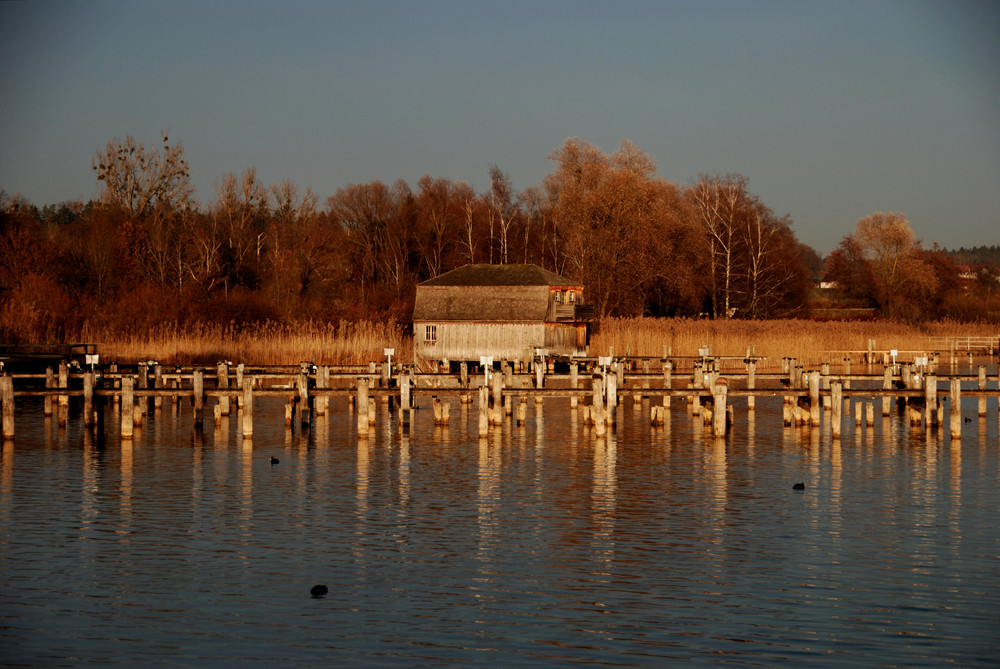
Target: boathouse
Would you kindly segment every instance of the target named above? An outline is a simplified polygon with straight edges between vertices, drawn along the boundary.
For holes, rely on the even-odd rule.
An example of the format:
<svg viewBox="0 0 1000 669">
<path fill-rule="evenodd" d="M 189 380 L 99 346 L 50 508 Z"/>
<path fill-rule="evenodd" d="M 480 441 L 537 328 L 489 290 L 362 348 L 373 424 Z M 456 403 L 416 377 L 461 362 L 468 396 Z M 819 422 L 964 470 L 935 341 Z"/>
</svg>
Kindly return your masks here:
<svg viewBox="0 0 1000 669">
<path fill-rule="evenodd" d="M 414 361 L 418 370 L 428 369 L 437 361 L 457 362 L 466 361 L 479 362 L 482 356 L 491 356 L 496 360 L 523 360 L 537 349 L 545 349 L 549 356 L 587 355 L 588 325 L 593 309 L 584 304 L 583 284 L 530 264 L 476 264 L 461 267 L 417 285 L 413 317 L 414 329 Z"/>
</svg>

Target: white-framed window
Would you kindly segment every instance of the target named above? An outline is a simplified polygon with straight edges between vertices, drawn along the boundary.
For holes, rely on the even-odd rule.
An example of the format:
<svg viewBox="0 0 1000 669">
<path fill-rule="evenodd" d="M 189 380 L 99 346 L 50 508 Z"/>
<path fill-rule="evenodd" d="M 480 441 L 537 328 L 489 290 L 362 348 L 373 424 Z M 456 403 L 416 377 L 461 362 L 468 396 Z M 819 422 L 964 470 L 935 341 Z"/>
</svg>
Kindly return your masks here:
<svg viewBox="0 0 1000 669">
<path fill-rule="evenodd" d="M 437 336 L 436 325 L 425 325 L 425 333 L 424 339 L 425 343 L 432 344 L 437 342 Z"/>
<path fill-rule="evenodd" d="M 575 302 L 575 292 L 571 290 L 567 292 L 567 303 L 571 304 Z"/>
<path fill-rule="evenodd" d="M 562 300 L 562 292 L 557 290 L 553 292 L 553 297 L 555 305 L 556 304 L 561 304 Z"/>
</svg>

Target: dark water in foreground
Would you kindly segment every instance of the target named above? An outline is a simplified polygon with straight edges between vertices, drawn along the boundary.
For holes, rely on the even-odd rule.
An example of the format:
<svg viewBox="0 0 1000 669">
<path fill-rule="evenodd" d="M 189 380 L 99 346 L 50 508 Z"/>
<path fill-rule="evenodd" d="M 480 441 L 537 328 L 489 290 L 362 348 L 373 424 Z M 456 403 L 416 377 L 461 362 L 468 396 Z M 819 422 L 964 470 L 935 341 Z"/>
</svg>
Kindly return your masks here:
<svg viewBox="0 0 1000 669">
<path fill-rule="evenodd" d="M 760 399 L 753 423 L 739 403 L 732 437 L 715 442 L 675 404 L 668 428 L 650 428 L 643 413 L 623 408 L 616 433 L 598 442 L 563 401 L 551 400 L 521 428 L 509 425 L 483 442 L 476 435 L 476 415 L 452 404 L 450 429 L 434 428 L 428 405 L 405 436 L 382 408 L 372 440 L 359 446 L 345 402 L 308 430 L 284 431 L 281 405 L 259 398 L 253 445 L 241 442 L 235 416 L 217 432 L 209 419 L 202 435 L 194 435 L 189 409 L 159 412 L 124 448 L 115 435 L 98 444 L 72 419 L 61 432 L 30 399 L 19 402 L 16 440 L 3 446 L 0 462 L 0 662 L 43 664 L 546 666 L 556 664 L 661 665 L 673 659 L 755 666 L 814 664 L 888 666 L 992 665 L 1000 661 L 1000 463 L 995 400 L 984 422 L 968 400 L 962 442 L 879 417 L 873 430 L 847 425 L 840 443 L 831 441 L 828 425 L 813 431 L 781 427 L 780 404 Z M 325 598 L 311 598 L 309 588 L 321 582 L 330 588 Z"/>
</svg>

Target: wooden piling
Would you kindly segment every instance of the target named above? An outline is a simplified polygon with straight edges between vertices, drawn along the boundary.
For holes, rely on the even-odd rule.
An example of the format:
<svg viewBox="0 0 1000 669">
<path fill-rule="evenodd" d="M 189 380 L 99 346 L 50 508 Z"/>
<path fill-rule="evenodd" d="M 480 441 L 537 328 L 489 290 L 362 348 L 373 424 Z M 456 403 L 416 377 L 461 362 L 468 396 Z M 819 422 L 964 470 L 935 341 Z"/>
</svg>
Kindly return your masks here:
<svg viewBox="0 0 1000 669">
<path fill-rule="evenodd" d="M 299 402 L 298 408 L 300 419 L 302 425 L 308 425 L 310 421 L 309 390 L 309 378 L 308 374 L 300 370 L 297 383 L 298 397 Z M 359 404 L 355 406 L 360 410 L 362 405 Z"/>
<path fill-rule="evenodd" d="M 525 424 L 526 420 L 527 410 L 527 398 L 522 397 L 518 404 L 516 417 L 517 425 L 521 426 Z"/>
<path fill-rule="evenodd" d="M 883 390 L 889 390 L 892 388 L 892 379 L 893 371 L 892 367 L 887 365 L 884 369 L 883 376 Z M 888 395 L 882 396 L 882 413 L 883 417 L 890 416 L 891 410 L 892 398 Z"/>
<path fill-rule="evenodd" d="M 204 398 L 204 374 L 202 370 L 195 370 L 193 373 L 193 409 L 195 422 L 200 424 L 203 420 Z"/>
<path fill-rule="evenodd" d="M 359 437 L 367 438 L 369 430 L 369 413 L 368 408 L 369 404 L 368 389 L 368 376 L 360 376 L 356 378 L 358 382 L 356 406 L 357 408 L 357 432 Z"/>
<path fill-rule="evenodd" d="M 478 433 L 480 437 L 484 437 L 488 436 L 490 423 L 489 416 L 489 388 L 484 385 L 479 387 L 479 414 Z"/>
<path fill-rule="evenodd" d="M 831 402 L 832 406 L 831 425 L 832 438 L 839 439 L 841 435 L 842 423 L 843 397 L 843 387 L 841 382 L 833 382 L 831 385 Z"/>
<path fill-rule="evenodd" d="M 755 359 L 748 357 L 747 362 L 747 389 L 751 391 L 755 389 L 756 373 L 756 369 L 757 363 Z M 747 398 L 747 405 L 748 411 L 755 411 L 755 396 L 751 393 Z"/>
<path fill-rule="evenodd" d="M 217 362 L 216 377 L 216 384 L 218 389 L 225 390 L 229 389 L 229 370 L 227 361 Z M 220 416 L 226 416 L 230 415 L 231 407 L 230 395 L 224 394 L 218 397 L 219 412 Z"/>
<path fill-rule="evenodd" d="M 69 395 L 58 395 L 58 422 L 61 428 L 67 424 L 68 419 Z M 67 362 L 62 362 L 59 364 L 58 379 L 58 387 L 61 389 L 68 389 L 68 385 L 69 372 Z"/>
<path fill-rule="evenodd" d="M 668 390 L 672 389 L 672 382 L 673 362 L 669 360 L 665 360 L 663 364 L 664 388 Z M 670 407 L 671 397 L 669 394 L 665 394 L 663 398 L 663 407 Z"/>
<path fill-rule="evenodd" d="M 821 374 L 819 371 L 813 371 L 809 376 L 810 417 L 810 421 L 813 426 L 819 426 L 821 423 L 821 409 L 820 396 Z"/>
<path fill-rule="evenodd" d="M 46 367 L 45 389 L 56 388 L 55 373 L 52 367 Z M 51 416 L 53 412 L 53 396 L 46 394 L 43 400 L 44 415 L 47 417 Z"/>
<path fill-rule="evenodd" d="M 93 425 L 95 421 L 93 400 L 94 388 L 96 377 L 95 372 L 86 372 L 83 377 L 83 415 L 85 427 Z"/>
<path fill-rule="evenodd" d="M 13 439 L 15 435 L 14 410 L 15 410 L 13 384 L 13 378 L 6 375 L 0 376 L 0 404 L 2 404 L 2 432 L 2 438 L 5 440 Z"/>
<path fill-rule="evenodd" d="M 937 400 L 937 377 L 931 374 L 927 374 L 924 379 L 925 400 L 924 413 L 925 427 L 929 428 L 936 423 L 938 398 Z"/>
<path fill-rule="evenodd" d="M 253 379 L 250 377 L 245 377 L 243 381 L 242 396 L 243 396 L 242 419 L 242 433 L 245 440 L 253 436 L 253 415 L 254 411 L 253 402 Z"/>
<path fill-rule="evenodd" d="M 122 438 L 127 439 L 132 439 L 134 428 L 134 379 L 130 376 L 122 378 L 121 383 L 121 422 L 120 433 Z"/>
<path fill-rule="evenodd" d="M 985 390 L 987 386 L 986 367 L 981 364 L 978 368 L 978 389 Z M 978 398 L 978 416 L 981 418 L 985 418 L 987 411 L 987 399 L 984 394 Z"/>
<path fill-rule="evenodd" d="M 960 439 L 962 426 L 961 407 L 961 391 L 959 378 L 952 378 L 950 382 L 950 401 L 951 405 L 950 420 L 950 436 L 954 439 Z"/>
<path fill-rule="evenodd" d="M 726 435 L 727 415 L 726 405 L 728 389 L 728 385 L 723 383 L 718 383 L 714 385 L 713 396 L 714 401 L 713 412 L 713 436 L 718 437 L 722 437 Z"/>
</svg>

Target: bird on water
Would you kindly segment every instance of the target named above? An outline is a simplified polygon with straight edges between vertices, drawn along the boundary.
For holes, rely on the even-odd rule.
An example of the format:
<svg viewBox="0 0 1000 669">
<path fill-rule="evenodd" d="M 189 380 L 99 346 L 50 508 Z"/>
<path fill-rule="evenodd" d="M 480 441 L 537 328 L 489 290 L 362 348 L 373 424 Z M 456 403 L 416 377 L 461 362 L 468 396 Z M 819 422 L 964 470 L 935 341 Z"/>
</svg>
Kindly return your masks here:
<svg viewBox="0 0 1000 669">
<path fill-rule="evenodd" d="M 319 584 L 313 586 L 310 591 L 312 596 L 316 598 L 325 596 L 328 592 L 328 587 L 323 584 Z"/>
<path fill-rule="evenodd" d="M 793 490 L 804 490 L 805 486 L 803 482 L 798 482 L 793 485 Z"/>
<path fill-rule="evenodd" d="M 270 462 L 273 466 L 273 464 L 277 464 L 281 461 L 279 459 L 273 456 L 270 457 Z"/>
</svg>

